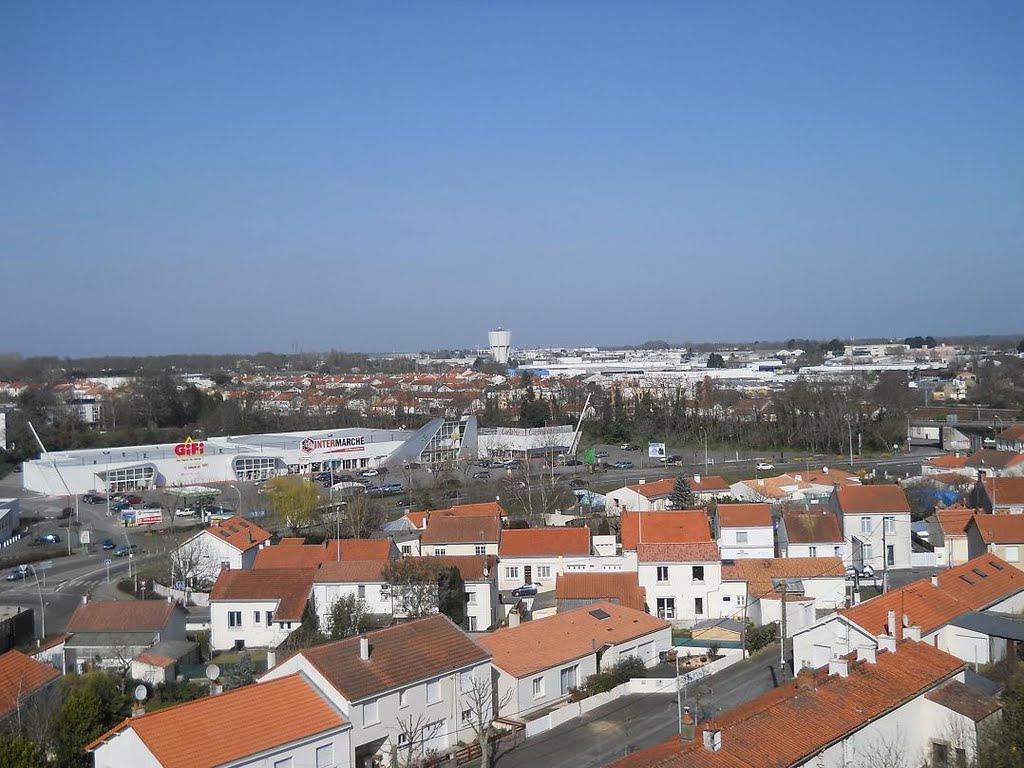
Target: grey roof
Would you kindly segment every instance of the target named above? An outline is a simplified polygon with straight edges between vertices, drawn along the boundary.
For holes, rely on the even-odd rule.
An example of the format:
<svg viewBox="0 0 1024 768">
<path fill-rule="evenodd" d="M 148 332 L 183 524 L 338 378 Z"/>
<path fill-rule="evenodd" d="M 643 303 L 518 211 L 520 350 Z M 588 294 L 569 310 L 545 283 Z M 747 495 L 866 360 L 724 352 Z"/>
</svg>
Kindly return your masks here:
<svg viewBox="0 0 1024 768">
<path fill-rule="evenodd" d="M 983 695 L 992 696 L 999 694 L 1004 687 L 999 683 L 983 676 L 975 672 L 968 666 L 965 671 L 965 684 L 977 692 Z"/>
<path fill-rule="evenodd" d="M 731 618 L 726 620 L 716 619 L 709 619 L 695 624 L 692 628 L 693 633 L 697 633 L 703 630 L 716 627 L 727 631 L 738 632 L 742 632 L 743 628 L 743 623 Z"/>
<path fill-rule="evenodd" d="M 177 660 L 186 656 L 199 646 L 194 642 L 188 641 L 178 641 L 169 640 L 156 643 L 147 652 Z"/>
<path fill-rule="evenodd" d="M 74 632 L 66 642 L 66 648 L 127 647 L 147 647 L 152 644 L 158 633 L 157 631 L 143 631 L 139 632 Z"/>
<path fill-rule="evenodd" d="M 979 632 L 989 636 L 1020 641 L 1024 641 L 1024 618 L 996 612 L 969 612 L 950 621 L 950 625 Z"/>
</svg>

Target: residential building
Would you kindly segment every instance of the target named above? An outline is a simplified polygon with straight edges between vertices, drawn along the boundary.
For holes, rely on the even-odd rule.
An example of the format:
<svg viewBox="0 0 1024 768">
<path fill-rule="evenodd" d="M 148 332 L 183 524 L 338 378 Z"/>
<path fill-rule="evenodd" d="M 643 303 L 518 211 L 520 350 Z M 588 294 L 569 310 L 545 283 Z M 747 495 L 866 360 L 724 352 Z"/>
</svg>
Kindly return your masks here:
<svg viewBox="0 0 1024 768">
<path fill-rule="evenodd" d="M 977 757 L 978 729 L 1001 710 L 998 701 L 968 688 L 965 662 L 923 643 L 907 642 L 896 647 L 892 642 L 882 651 L 866 650 L 860 654 L 837 658 L 818 670 L 802 670 L 795 681 L 786 683 L 703 724 L 695 723 L 689 710 L 684 712 L 680 735 L 612 762 L 608 768 L 843 768 L 854 765 L 891 766 L 885 755 L 898 755 L 901 764 L 947 766 L 970 764 Z"/>
<path fill-rule="evenodd" d="M 95 768 L 282 768 L 351 768 L 351 725 L 337 706 L 330 702 L 306 675 L 293 674 L 261 685 L 251 685 L 148 713 L 136 713 L 85 747 L 93 756 Z"/>
<path fill-rule="evenodd" d="M 571 611 L 505 628 L 481 637 L 479 641 L 493 656 L 492 662 L 497 672 L 496 694 L 500 705 L 499 715 L 519 718 L 567 698 L 571 689 L 581 686 L 587 677 L 623 659 L 636 656 L 649 666 L 657 663 L 660 652 L 671 647 L 671 624 L 643 612 L 608 602 L 598 602 Z"/>
<path fill-rule="evenodd" d="M 713 541 L 708 516 L 704 510 L 681 510 L 661 512 L 623 512 L 621 517 L 620 532 L 623 554 L 635 553 L 639 544 L 665 544 L 708 543 Z"/>
<path fill-rule="evenodd" d="M 834 657 L 866 648 L 878 648 L 878 635 L 886 635 L 898 642 L 904 639 L 920 639 L 971 663 L 988 663 L 1006 656 L 1008 635 L 1020 634 L 1019 623 L 1010 621 L 1008 626 L 998 621 L 997 613 L 1017 613 L 1024 609 L 1024 573 L 994 555 L 984 555 L 927 579 L 923 579 L 820 619 L 813 624 L 793 633 L 793 665 L 819 667 Z M 974 616 L 983 613 L 992 620 L 991 635 L 974 628 Z"/>
<path fill-rule="evenodd" d="M 722 559 L 771 558 L 775 556 L 775 539 L 773 521 L 770 504 L 765 503 L 744 503 L 740 504 L 718 504 L 715 512 L 717 539 Z"/>
<path fill-rule="evenodd" d="M 185 613 L 181 606 L 169 600 L 86 601 L 78 606 L 68 622 L 67 629 L 69 636 L 64 645 L 64 668 L 66 672 L 81 673 L 91 667 L 116 670 L 126 670 L 134 657 L 163 641 L 185 641 Z"/>
<path fill-rule="evenodd" d="M 953 506 L 936 511 L 926 519 L 928 525 L 929 543 L 933 546 L 938 567 L 954 567 L 960 565 L 970 559 L 966 529 L 968 521 L 977 514 L 981 514 L 982 510 L 959 506 Z"/>
<path fill-rule="evenodd" d="M 389 764 L 395 751 L 407 749 L 411 740 L 421 751 L 443 750 L 460 742 L 471 742 L 475 736 L 472 726 L 474 693 L 486 689 L 489 699 L 491 682 L 490 653 L 466 635 L 445 616 L 437 615 L 402 623 L 364 635 L 301 650 L 273 667 L 259 679 L 261 684 L 300 672 L 307 675 L 352 724 L 350 764 L 356 768 L 370 768 L 375 758 Z M 485 700 L 489 711 L 492 702 Z"/>
<path fill-rule="evenodd" d="M 718 545 L 713 542 L 696 543 L 640 544 L 638 550 L 638 578 L 640 585 L 645 591 L 649 608 L 658 617 L 680 626 L 688 627 L 705 619 L 722 617 L 723 607 L 721 598 L 722 564 Z M 724 615 L 731 615 L 731 607 Z"/>
<path fill-rule="evenodd" d="M 268 545 L 272 534 L 243 517 L 235 516 L 222 521 L 202 530 L 182 543 L 172 557 L 172 565 L 175 571 L 173 580 L 184 582 L 189 589 L 197 589 L 214 583 L 223 567 L 236 570 L 253 568 L 259 550 Z"/>
<path fill-rule="evenodd" d="M 809 469 L 805 471 L 740 481 L 730 486 L 730 494 L 737 500 L 747 502 L 766 502 L 776 504 L 787 502 L 809 505 L 826 504 L 836 486 L 859 485 L 861 480 L 857 475 L 834 468 L 829 467 L 818 470 Z"/>
<path fill-rule="evenodd" d="M 627 485 L 606 494 L 605 509 L 607 514 L 617 515 L 627 510 L 637 512 L 642 512 L 658 510 L 664 511 L 670 507 L 670 497 L 676 483 L 676 478 L 667 478 L 648 482 L 642 479 L 638 484 Z"/>
<path fill-rule="evenodd" d="M 557 612 L 561 613 L 598 602 L 608 602 L 641 611 L 647 611 L 645 591 L 639 585 L 638 577 L 635 571 L 628 572 L 578 572 L 559 574 L 556 579 L 555 595 L 557 603 Z"/>
<path fill-rule="evenodd" d="M 551 527 L 532 529 L 508 529 L 503 531 L 499 552 L 499 563 L 498 586 L 500 590 L 508 590 L 527 583 L 537 583 L 540 591 L 554 591 L 556 578 L 560 573 L 599 570 L 597 564 L 599 558 L 591 556 L 590 528 Z"/>
<path fill-rule="evenodd" d="M 974 507 L 980 507 L 987 513 L 1012 514 L 1024 514 L 1024 477 L 986 477 L 976 482 L 967 499 L 966 503 Z"/>
<path fill-rule="evenodd" d="M 306 569 L 259 569 L 238 571 L 225 569 L 221 572 L 210 594 L 211 646 L 215 651 L 246 647 L 274 648 L 300 625 L 308 601 L 313 591 L 314 571 Z"/>
<path fill-rule="evenodd" d="M 18 532 L 20 528 L 20 500 L 15 498 L 0 498 L 0 544 L 6 542 Z"/>
<path fill-rule="evenodd" d="M 974 477 L 974 469 L 968 469 L 967 465 L 970 454 L 955 452 L 951 454 L 946 454 L 928 459 L 921 463 L 921 477 L 946 474 L 952 472 L 961 473 L 968 477 Z"/>
<path fill-rule="evenodd" d="M 1014 451 L 1018 453 L 1024 452 L 1024 424 L 1017 424 L 1007 428 L 998 434 L 996 438 L 996 449 L 1006 451 Z"/>
<path fill-rule="evenodd" d="M 902 488 L 897 485 L 850 485 L 837 487 L 832 496 L 833 507 L 842 522 L 844 538 L 851 542 L 850 557 L 846 564 L 853 564 L 859 571 L 870 565 L 877 574 L 886 569 L 902 569 L 911 567 L 910 508 Z"/>
<path fill-rule="evenodd" d="M 401 554 L 395 544 L 390 538 L 376 539 L 330 539 L 321 544 L 306 544 L 303 538 L 284 538 L 279 544 L 263 548 L 257 555 L 253 567 L 257 569 L 315 569 L 326 561 L 345 561 L 368 560 L 376 561 L 399 558 Z"/>
<path fill-rule="evenodd" d="M 420 538 L 420 552 L 422 556 L 476 556 L 497 555 L 502 534 L 501 520 L 497 515 L 477 516 L 444 516 L 431 514 L 428 519 L 427 525 Z"/>
<path fill-rule="evenodd" d="M 1024 515 L 980 515 L 971 516 L 965 527 L 968 555 L 972 558 L 978 557 L 986 553 L 994 554 L 1019 569 L 1024 569 L 1024 562 L 1021 558 L 1021 553 L 1024 548 Z"/>
<path fill-rule="evenodd" d="M 820 617 L 846 606 L 845 567 L 839 557 L 813 557 L 811 558 L 743 559 L 735 561 L 746 585 L 745 618 L 758 625 L 781 621 L 783 606 L 786 611 L 786 636 L 791 637 L 794 633 L 816 621 Z"/>
<path fill-rule="evenodd" d="M 1015 451 L 982 448 L 969 456 L 965 467 L 970 473 L 988 477 L 1024 477 L 1024 453 Z"/>
<path fill-rule="evenodd" d="M 46 709 L 54 700 L 56 694 L 52 689 L 53 684 L 61 677 L 61 672 L 52 666 L 40 662 L 15 650 L 10 650 L 0 655 L 0 734 L 9 730 L 20 730 L 21 726 L 31 718 L 44 719 L 40 710 Z"/>
<path fill-rule="evenodd" d="M 846 542 L 838 518 L 834 513 L 826 508 L 804 512 L 796 511 L 786 511 L 781 514 L 778 530 L 779 549 L 782 556 L 795 558 L 838 557 L 849 563 Z"/>
<path fill-rule="evenodd" d="M 711 501 L 731 496 L 731 487 L 721 476 L 704 476 L 697 474 L 690 479 L 690 486 L 697 504 L 704 505 Z"/>
</svg>

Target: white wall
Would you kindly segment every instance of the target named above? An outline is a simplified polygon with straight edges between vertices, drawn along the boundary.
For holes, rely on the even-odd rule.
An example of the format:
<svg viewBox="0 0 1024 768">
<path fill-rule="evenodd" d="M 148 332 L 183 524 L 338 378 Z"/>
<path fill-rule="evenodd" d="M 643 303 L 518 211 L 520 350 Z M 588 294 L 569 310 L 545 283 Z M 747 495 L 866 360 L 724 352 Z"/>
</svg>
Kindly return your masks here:
<svg viewBox="0 0 1024 768">
<path fill-rule="evenodd" d="M 477 546 L 483 546 L 485 550 L 482 555 L 498 555 L 498 542 L 483 542 L 430 544 L 420 542 L 420 552 L 424 556 L 444 555 L 451 556 L 483 556 L 475 550 Z"/>
<path fill-rule="evenodd" d="M 860 566 L 870 564 L 876 573 L 881 573 L 884 567 L 885 555 L 883 544 L 883 518 L 894 517 L 894 532 L 885 535 L 885 544 L 894 546 L 894 563 L 891 568 L 902 569 L 911 567 L 910 514 L 892 515 L 875 515 L 843 514 L 844 537 L 850 541 L 854 536 L 870 541 L 872 548 L 872 556 L 856 564 Z M 857 558 L 856 547 L 851 547 L 852 561 L 844 561 L 844 565 L 849 565 Z M 869 518 L 868 531 L 864 533 L 861 518 Z"/>
<path fill-rule="evenodd" d="M 502 557 L 497 566 L 498 572 L 498 589 L 503 590 L 512 589 L 523 584 L 525 579 L 525 566 L 531 566 L 531 579 L 540 584 L 540 592 L 554 591 L 557 574 L 566 573 L 601 572 L 614 572 L 629 570 L 626 559 L 620 556 L 604 557 L 590 555 L 582 556 L 542 556 Z M 516 569 L 514 575 L 510 575 L 509 569 Z M 546 574 L 540 572 L 544 568 L 549 569 Z"/>
<path fill-rule="evenodd" d="M 232 546 L 209 530 L 205 529 L 179 546 L 180 553 L 177 557 L 177 562 L 184 564 L 194 563 L 191 576 L 201 582 L 216 582 L 223 563 L 227 563 L 229 568 L 233 570 L 252 568 L 259 547 L 253 547 L 244 553 Z M 176 578 L 182 578 L 182 574 L 175 574 Z"/>
<path fill-rule="evenodd" d="M 774 532 L 771 526 L 759 526 L 747 528 L 731 527 L 721 529 L 718 541 L 720 547 L 722 559 L 765 558 L 773 558 L 775 554 Z M 745 543 L 740 543 L 741 534 L 745 534 L 747 539 Z"/>
<path fill-rule="evenodd" d="M 272 621 L 271 626 L 267 627 L 266 612 L 275 613 L 279 603 L 278 599 L 267 600 L 211 601 L 210 605 L 211 617 L 211 645 L 214 650 L 224 650 L 233 648 L 236 640 L 243 640 L 246 647 L 272 647 L 277 645 L 299 626 L 300 621 L 284 622 Z M 241 627 L 229 627 L 229 611 L 241 611 Z M 259 622 L 255 621 L 254 612 L 259 612 Z"/>
<path fill-rule="evenodd" d="M 163 768 L 161 764 L 133 730 L 129 728 L 123 731 L 97 748 L 94 752 L 94 768 L 122 768 L 127 765 L 136 768 Z"/>
<path fill-rule="evenodd" d="M 671 562 L 663 563 L 640 563 L 638 567 L 638 579 L 640 586 L 646 589 L 647 603 L 652 614 L 657 615 L 658 598 L 673 598 L 675 602 L 675 616 L 669 620 L 685 627 L 702 620 L 712 618 L 721 618 L 722 600 L 721 563 L 716 561 L 712 562 L 690 563 Z M 668 568 L 668 582 L 657 581 L 657 571 L 659 566 Z M 704 581 L 694 580 L 693 574 L 694 567 L 704 567 Z M 697 598 L 703 600 L 703 613 L 698 615 L 695 611 Z M 728 615 L 732 614 L 736 603 L 729 603 Z M 731 588 L 729 594 L 735 594 Z"/>
<path fill-rule="evenodd" d="M 853 626 L 836 614 L 823 618 L 806 628 L 792 633 L 794 668 L 798 670 L 804 666 L 819 667 L 828 663 L 829 659 L 836 655 L 844 655 L 860 648 L 875 648 L 877 643 L 874 636 Z"/>
<path fill-rule="evenodd" d="M 561 691 L 561 671 L 576 666 L 576 687 L 580 686 L 586 678 L 597 672 L 596 654 L 589 654 L 584 657 L 563 663 L 554 667 L 517 679 L 498 668 L 499 673 L 497 686 L 499 702 L 504 702 L 509 697 L 499 711 L 500 716 L 520 718 L 532 712 L 555 703 L 565 698 Z M 536 697 L 533 692 L 533 681 L 537 678 L 541 678 L 542 692 Z"/>
</svg>

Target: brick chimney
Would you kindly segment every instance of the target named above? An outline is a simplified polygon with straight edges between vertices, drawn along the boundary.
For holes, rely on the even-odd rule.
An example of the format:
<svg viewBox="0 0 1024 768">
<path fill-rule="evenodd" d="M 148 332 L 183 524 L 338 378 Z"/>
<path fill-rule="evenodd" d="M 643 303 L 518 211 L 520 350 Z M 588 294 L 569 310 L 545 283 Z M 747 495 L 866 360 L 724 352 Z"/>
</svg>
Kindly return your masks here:
<svg viewBox="0 0 1024 768">
<path fill-rule="evenodd" d="M 796 681 L 798 688 L 804 690 L 815 690 L 815 680 L 814 669 L 809 666 L 804 666 L 798 671 Z"/>
<path fill-rule="evenodd" d="M 684 707 L 683 713 L 681 718 L 680 731 L 680 739 L 684 742 L 693 742 L 695 737 L 695 728 L 694 719 L 689 707 Z"/>
</svg>

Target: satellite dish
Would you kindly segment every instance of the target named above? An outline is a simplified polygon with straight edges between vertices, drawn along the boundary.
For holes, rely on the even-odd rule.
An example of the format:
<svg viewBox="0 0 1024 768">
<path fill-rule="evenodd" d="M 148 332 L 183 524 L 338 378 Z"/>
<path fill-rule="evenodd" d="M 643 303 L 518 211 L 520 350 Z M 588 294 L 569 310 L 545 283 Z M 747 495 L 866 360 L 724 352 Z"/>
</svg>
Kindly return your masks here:
<svg viewBox="0 0 1024 768">
<path fill-rule="evenodd" d="M 134 697 L 137 701 L 142 702 L 147 698 L 148 692 L 147 688 L 144 684 L 140 684 L 135 687 L 134 692 Z"/>
<path fill-rule="evenodd" d="M 219 678 L 220 674 L 220 668 L 215 664 L 209 664 L 206 669 L 206 676 L 209 680 L 214 681 Z"/>
</svg>

